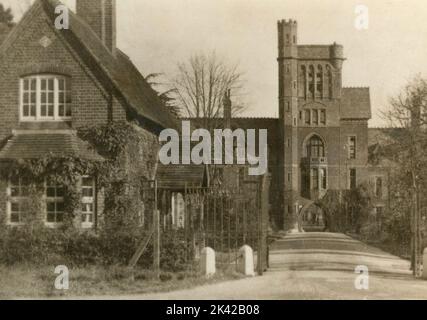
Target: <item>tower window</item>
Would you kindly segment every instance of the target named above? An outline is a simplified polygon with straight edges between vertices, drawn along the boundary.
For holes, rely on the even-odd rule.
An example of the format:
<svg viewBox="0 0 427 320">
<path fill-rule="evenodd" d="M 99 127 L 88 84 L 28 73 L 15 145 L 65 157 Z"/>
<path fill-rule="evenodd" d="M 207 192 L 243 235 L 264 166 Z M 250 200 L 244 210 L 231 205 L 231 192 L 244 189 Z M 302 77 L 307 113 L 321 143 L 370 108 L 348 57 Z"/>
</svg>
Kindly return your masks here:
<svg viewBox="0 0 427 320">
<path fill-rule="evenodd" d="M 305 98 L 307 94 L 307 76 L 306 67 L 303 65 L 302 64 L 300 71 L 299 83 L 300 95 L 301 96 Z"/>
<path fill-rule="evenodd" d="M 315 74 L 314 67 L 311 65 L 309 68 L 308 80 L 309 84 L 309 92 L 312 97 L 314 94 L 315 89 L 314 86 L 314 80 Z"/>
<path fill-rule="evenodd" d="M 356 189 L 357 183 L 357 175 L 356 170 L 355 168 L 351 168 L 349 171 L 349 188 L 352 190 Z"/>
<path fill-rule="evenodd" d="M 293 43 L 296 44 L 296 36 L 294 34 L 293 39 Z"/>
<path fill-rule="evenodd" d="M 316 91 L 321 97 L 323 94 L 323 70 L 322 66 L 319 65 L 317 70 L 316 79 Z"/>
<path fill-rule="evenodd" d="M 356 142 L 356 136 L 352 136 L 348 137 L 348 159 L 356 159 L 356 147 L 357 149 Z"/>
<path fill-rule="evenodd" d="M 307 147 L 307 157 L 314 158 L 325 157 L 325 147 L 323 141 L 317 136 L 313 136 L 309 141 Z"/>
<path fill-rule="evenodd" d="M 314 125 L 318 125 L 319 121 L 319 114 L 317 109 L 314 109 L 313 112 L 313 123 Z"/>
<path fill-rule="evenodd" d="M 311 123 L 311 110 L 307 110 L 309 109 L 305 110 L 305 123 L 308 125 L 312 124 Z"/>
<path fill-rule="evenodd" d="M 383 194 L 383 181 L 382 177 L 377 177 L 375 183 L 375 193 L 377 198 L 382 198 Z"/>
<path fill-rule="evenodd" d="M 327 86 L 328 84 L 328 93 L 330 98 L 332 98 L 333 94 L 333 77 L 331 69 L 329 65 L 327 65 L 326 69 L 327 73 L 327 77 L 328 81 Z"/>
<path fill-rule="evenodd" d="M 326 110 L 320 110 L 320 124 L 325 125 L 326 125 Z"/>
</svg>

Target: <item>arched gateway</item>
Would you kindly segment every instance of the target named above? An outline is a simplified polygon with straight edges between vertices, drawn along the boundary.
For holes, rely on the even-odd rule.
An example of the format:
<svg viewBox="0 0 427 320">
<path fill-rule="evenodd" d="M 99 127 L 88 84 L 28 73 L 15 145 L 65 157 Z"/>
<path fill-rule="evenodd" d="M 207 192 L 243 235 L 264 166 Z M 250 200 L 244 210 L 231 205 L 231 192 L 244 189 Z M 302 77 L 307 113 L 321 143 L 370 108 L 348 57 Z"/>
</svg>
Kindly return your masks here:
<svg viewBox="0 0 427 320">
<path fill-rule="evenodd" d="M 307 232 L 320 232 L 324 231 L 326 227 L 325 220 L 325 216 L 323 211 L 320 207 L 316 205 L 314 201 L 309 201 L 300 209 L 298 216 L 298 229 Z"/>
</svg>

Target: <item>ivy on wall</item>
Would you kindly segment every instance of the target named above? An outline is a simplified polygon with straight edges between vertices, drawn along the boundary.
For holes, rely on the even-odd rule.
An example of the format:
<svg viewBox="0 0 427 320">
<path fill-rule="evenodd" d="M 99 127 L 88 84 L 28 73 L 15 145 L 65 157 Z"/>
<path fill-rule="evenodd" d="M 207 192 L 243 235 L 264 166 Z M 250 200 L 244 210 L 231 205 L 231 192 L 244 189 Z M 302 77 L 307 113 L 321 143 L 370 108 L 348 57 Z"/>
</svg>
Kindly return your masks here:
<svg viewBox="0 0 427 320">
<path fill-rule="evenodd" d="M 126 122 L 110 122 L 109 124 L 78 129 L 78 134 L 80 138 L 89 142 L 100 155 L 104 157 L 104 161 L 87 160 L 72 156 L 64 156 L 60 157 L 48 155 L 40 159 L 22 160 L 13 160 L 3 163 L 0 178 L 5 182 L 17 177 L 30 182 L 27 199 L 25 203 L 27 215 L 24 222 L 36 222 L 38 216 L 43 209 L 41 200 L 44 194 L 44 182 L 51 180 L 64 187 L 64 203 L 66 216 L 65 227 L 72 226 L 76 213 L 80 210 L 81 200 L 81 194 L 79 188 L 79 180 L 81 176 L 91 176 L 95 178 L 98 190 L 104 189 L 106 195 L 104 214 L 106 225 L 117 228 L 134 226 L 137 213 L 139 209 L 138 200 L 135 196 L 139 185 L 146 177 L 129 175 L 123 164 L 123 160 L 126 156 L 127 148 L 131 143 L 135 143 L 144 138 L 138 132 L 133 125 Z"/>
</svg>

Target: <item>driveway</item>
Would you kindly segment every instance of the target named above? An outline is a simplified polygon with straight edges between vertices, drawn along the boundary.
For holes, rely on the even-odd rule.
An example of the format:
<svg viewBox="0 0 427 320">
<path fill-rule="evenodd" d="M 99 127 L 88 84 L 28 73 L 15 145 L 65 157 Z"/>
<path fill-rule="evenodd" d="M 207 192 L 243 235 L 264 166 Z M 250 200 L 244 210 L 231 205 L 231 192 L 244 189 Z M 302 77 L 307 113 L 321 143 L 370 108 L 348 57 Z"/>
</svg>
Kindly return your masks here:
<svg viewBox="0 0 427 320">
<path fill-rule="evenodd" d="M 325 233 L 305 233 L 289 235 L 277 241 L 272 245 L 270 253 L 270 270 L 263 276 L 219 283 L 186 290 L 164 293 L 116 297 L 99 297 L 103 299 L 176 299 L 191 300 L 195 299 L 210 300 L 239 300 L 264 299 L 281 300 L 304 299 L 427 299 L 427 281 L 413 279 L 409 270 L 409 262 L 341 234 Z M 369 273 L 369 290 L 356 290 L 355 281 L 358 276 L 355 272 L 356 266 L 366 266 Z"/>
</svg>

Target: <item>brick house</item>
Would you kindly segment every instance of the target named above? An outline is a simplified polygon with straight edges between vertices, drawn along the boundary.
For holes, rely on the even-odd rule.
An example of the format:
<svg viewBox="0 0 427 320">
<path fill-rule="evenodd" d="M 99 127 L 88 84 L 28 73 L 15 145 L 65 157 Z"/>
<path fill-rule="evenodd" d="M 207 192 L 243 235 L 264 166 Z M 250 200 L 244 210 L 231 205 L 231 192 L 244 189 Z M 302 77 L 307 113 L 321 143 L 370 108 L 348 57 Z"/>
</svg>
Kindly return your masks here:
<svg viewBox="0 0 427 320">
<path fill-rule="evenodd" d="M 47 155 L 60 157 L 66 155 L 102 162 L 104 158 L 86 141 L 81 140 L 76 132 L 79 128 L 102 125 L 112 122 L 126 122 L 134 126 L 141 138 L 141 144 L 128 149 L 122 163 L 125 172 L 131 177 L 136 172 L 147 180 L 155 178 L 157 164 L 158 134 L 163 128 L 175 127 L 175 120 L 158 98 L 157 94 L 147 83 L 128 57 L 116 47 L 116 11 L 115 0 L 77 0 L 76 15 L 70 11 L 69 29 L 59 30 L 55 28 L 55 8 L 61 3 L 54 0 L 36 0 L 21 20 L 2 41 L 0 48 L 0 121 L 0 163 L 41 158 Z M 105 193 L 98 189 L 94 177 L 82 176 L 79 182 L 82 198 L 82 207 L 76 215 L 75 225 L 84 228 L 93 228 L 103 213 Z M 9 225 L 21 225 L 24 220 L 20 200 L 26 196 L 26 182 L 19 178 L 0 181 L 0 222 Z M 44 195 L 40 199 L 42 206 L 38 219 L 48 226 L 59 226 L 64 219 L 63 188 L 53 182 L 45 181 Z"/>
</svg>

